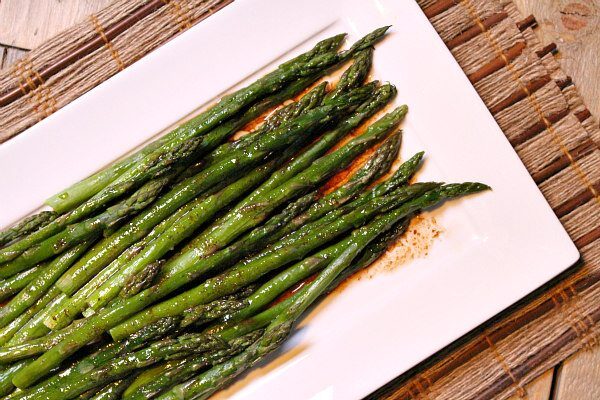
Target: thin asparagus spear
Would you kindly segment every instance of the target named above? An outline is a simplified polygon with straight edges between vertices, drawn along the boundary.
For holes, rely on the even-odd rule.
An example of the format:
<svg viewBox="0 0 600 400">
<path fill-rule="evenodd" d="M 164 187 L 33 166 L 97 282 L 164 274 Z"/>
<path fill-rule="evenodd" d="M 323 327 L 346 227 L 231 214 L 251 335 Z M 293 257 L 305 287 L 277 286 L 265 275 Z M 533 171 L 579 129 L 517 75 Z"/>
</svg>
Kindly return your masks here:
<svg viewBox="0 0 600 400">
<path fill-rule="evenodd" d="M 154 305 L 142 311 L 110 330 L 110 334 L 117 340 L 128 335 L 146 325 L 159 318 L 181 314 L 187 308 L 206 303 L 239 289 L 239 288 L 255 281 L 268 272 L 292 261 L 301 259 L 306 256 L 309 252 L 335 238 L 352 228 L 363 224 L 370 218 L 413 197 L 421 194 L 437 185 L 425 183 L 398 189 L 399 193 L 380 198 L 374 199 L 365 205 L 345 215 L 328 225 L 309 233 L 295 243 L 267 253 L 248 262 L 243 262 L 221 274 L 207 280 L 198 286 L 160 303 Z"/>
<path fill-rule="evenodd" d="M 22 328 L 18 330 L 7 344 L 10 346 L 27 342 L 33 339 L 36 339 L 48 334 L 50 330 L 44 323 L 44 322 L 54 310 L 63 307 L 68 300 L 68 297 L 54 286 L 47 292 L 54 296 L 48 303 L 46 307 L 34 314 L 31 318 Z"/>
<path fill-rule="evenodd" d="M 23 270 L 54 255 L 58 254 L 96 235 L 121 221 L 129 215 L 137 213 L 154 201 L 175 176 L 174 174 L 169 174 L 160 178 L 150 181 L 140 188 L 129 198 L 110 207 L 99 215 L 71 225 L 66 229 L 29 248 L 13 260 L 0 267 L 0 276 L 7 276 Z"/>
<path fill-rule="evenodd" d="M 300 136 L 312 134 L 334 119 L 345 113 L 347 109 L 352 108 L 371 94 L 371 86 L 354 90 L 330 105 L 318 107 L 272 131 L 264 135 L 249 148 L 232 153 L 229 157 L 220 161 L 180 183 L 132 221 L 115 234 L 107 250 L 103 251 L 104 259 L 111 259 L 113 254 L 117 254 L 139 239 L 153 227 L 173 213 L 181 206 L 200 194 L 223 180 L 238 175 L 241 168 L 258 162 L 271 152 L 287 147 Z M 72 289 L 70 282 L 61 280 L 61 290 L 66 286 Z M 93 263 L 94 267 L 89 266 L 91 270 L 103 264 L 99 263 Z"/>
<path fill-rule="evenodd" d="M 57 217 L 57 213 L 52 211 L 43 211 L 41 212 L 26 218 L 16 225 L 10 228 L 0 232 L 0 247 L 22 237 L 46 225 Z"/>
<path fill-rule="evenodd" d="M 361 243 L 354 243 L 350 246 L 324 270 L 320 274 L 303 295 L 297 299 L 284 311 L 273 320 L 266 329 L 262 337 L 240 354 L 219 365 L 214 366 L 208 371 L 184 383 L 178 385 L 159 397 L 159 399 L 176 399 L 201 397 L 206 398 L 216 391 L 230 382 L 237 376 L 251 367 L 281 345 L 290 334 L 294 323 L 310 304 L 327 289 L 337 275 L 348 266 L 368 243 L 365 241 Z"/>
<path fill-rule="evenodd" d="M 325 97 L 322 104 L 328 104 L 341 95 L 353 89 L 358 87 L 364 82 L 372 64 L 372 49 L 367 49 L 357 53 L 354 59 L 354 63 L 345 71 L 336 85 L 335 89 Z M 278 123 L 282 119 L 291 116 L 298 112 L 293 104 L 280 110 L 279 115 L 275 114 L 270 119 L 266 121 L 263 127 L 255 132 L 244 136 L 236 141 L 228 143 L 222 145 L 209 155 L 209 159 L 219 159 L 224 153 L 233 149 L 239 149 L 253 142 L 262 130 L 272 129 L 274 123 Z"/>
<path fill-rule="evenodd" d="M 4 367 L 0 374 L 0 396 L 6 396 L 10 394 L 16 388 L 12 383 L 12 378 L 16 372 L 22 369 L 28 364 L 29 360 L 22 360 L 10 365 Z"/>
<path fill-rule="evenodd" d="M 211 335 L 216 335 L 224 340 L 228 340 L 258 329 L 264 328 L 278 315 L 287 308 L 308 289 L 312 282 L 303 287 L 291 296 L 277 303 L 266 310 L 240 322 L 233 323 L 228 319 L 205 330 L 203 333 Z M 351 266 L 346 269 L 337 277 L 324 294 L 331 292 L 342 282 L 347 278 L 358 271 L 367 267 L 381 256 L 398 237 L 404 233 L 408 226 L 410 216 L 398 222 L 391 230 L 385 232 L 366 248 L 358 260 Z"/>
<path fill-rule="evenodd" d="M 59 250 L 63 249 L 60 242 L 55 239 L 66 231 L 62 229 L 68 225 L 76 223 L 89 216 L 110 201 L 115 199 L 126 193 L 131 189 L 140 188 L 127 199 L 107 209 L 95 223 L 90 221 L 78 224 L 80 231 L 72 228 L 65 230 L 80 234 L 83 227 L 89 229 L 99 225 L 103 229 L 109 228 L 117 221 L 121 221 L 122 217 L 142 209 L 168 182 L 174 171 L 191 159 L 203 138 L 195 138 L 186 142 L 175 145 L 169 144 L 167 149 L 160 150 L 160 154 L 151 154 L 152 159 L 142 164 L 145 171 L 138 173 L 145 177 L 141 185 L 135 185 L 128 180 L 122 182 L 118 180 L 103 190 L 95 196 L 72 211 L 62 215 L 40 229 L 0 251 L 0 263 L 12 262 L 27 267 L 26 262 L 42 259 L 42 251 L 51 252 L 54 245 Z M 7 264 L 0 271 L 7 269 Z M 65 245 L 71 244 L 65 240 Z"/>
<path fill-rule="evenodd" d="M 23 313 L 12 321 L 6 326 L 0 330 L 0 347 L 11 342 L 15 343 L 21 339 L 16 339 L 15 336 L 20 336 L 19 332 L 30 324 L 32 318 L 47 307 L 51 307 L 52 302 L 60 293 L 60 291 L 54 288 L 50 288 L 46 294 L 45 294 Z"/>
<path fill-rule="evenodd" d="M 277 167 L 282 164 L 297 151 L 298 144 L 284 151 L 283 155 L 261 167 L 254 170 L 219 192 L 200 201 L 189 209 L 188 213 L 169 227 L 164 234 L 151 242 L 144 250 L 88 297 L 87 302 L 90 309 L 97 311 L 115 297 L 130 277 L 141 270 L 148 264 L 157 260 L 192 233 L 220 210 L 261 182 Z M 279 123 L 284 123 L 317 106 L 325 94 L 325 82 L 312 90 L 297 103 L 295 103 L 294 111 L 279 119 L 278 124 L 272 124 L 273 129 L 277 128 Z"/>
<path fill-rule="evenodd" d="M 48 289 L 65 270 L 80 257 L 83 252 L 87 250 L 93 241 L 87 241 L 75 247 L 58 257 L 45 267 L 43 271 L 34 282 L 32 282 L 25 288 L 7 304 L 0 308 L 0 327 L 5 327 L 45 294 Z"/>
<path fill-rule="evenodd" d="M 199 325 L 203 324 L 234 312 L 241 309 L 247 305 L 247 298 L 257 288 L 253 285 L 250 286 L 236 293 L 224 297 L 207 304 L 185 310 L 182 315 L 181 327 L 185 327 L 192 324 Z"/>
<path fill-rule="evenodd" d="M 0 300 L 3 300 L 18 292 L 29 284 L 31 281 L 36 279 L 44 269 L 45 265 L 39 265 L 32 268 L 17 274 L 16 274 L 9 278 L 0 281 Z"/>
<path fill-rule="evenodd" d="M 314 187 L 340 170 L 348 166 L 351 161 L 365 150 L 379 141 L 387 135 L 389 131 L 398 125 L 406 113 L 406 107 L 401 107 L 387 114 L 369 127 L 365 133 L 347 143 L 339 149 L 313 162 L 311 166 L 272 190 L 262 192 L 241 208 L 235 208 L 193 240 L 190 244 L 189 249 L 165 265 L 161 273 L 162 278 L 180 273 L 186 269 L 188 265 L 195 263 L 196 257 L 209 255 L 231 243 L 236 237 L 265 220 L 275 208 L 300 193 Z"/>
<path fill-rule="evenodd" d="M 250 104 L 281 89 L 286 83 L 302 77 L 310 76 L 350 57 L 355 53 L 371 46 L 385 34 L 387 27 L 376 30 L 357 42 L 347 51 L 337 54 L 333 52 L 318 55 L 305 62 L 287 64 L 266 75 L 250 85 L 234 93 L 224 97 L 218 104 L 196 118 L 194 125 L 191 129 L 185 125 L 172 132 L 173 137 L 171 141 L 137 162 L 117 179 L 91 198 L 72 211 L 31 235 L 9 247 L 0 251 L 0 263 L 14 258 L 23 251 L 32 245 L 56 233 L 65 225 L 76 221 L 88 215 L 109 201 L 125 193 L 131 188 L 156 174 L 156 170 L 162 170 L 161 160 L 170 162 L 174 157 L 165 157 L 165 153 L 177 151 L 178 148 L 189 143 L 189 139 L 194 138 L 219 124 Z"/>
</svg>

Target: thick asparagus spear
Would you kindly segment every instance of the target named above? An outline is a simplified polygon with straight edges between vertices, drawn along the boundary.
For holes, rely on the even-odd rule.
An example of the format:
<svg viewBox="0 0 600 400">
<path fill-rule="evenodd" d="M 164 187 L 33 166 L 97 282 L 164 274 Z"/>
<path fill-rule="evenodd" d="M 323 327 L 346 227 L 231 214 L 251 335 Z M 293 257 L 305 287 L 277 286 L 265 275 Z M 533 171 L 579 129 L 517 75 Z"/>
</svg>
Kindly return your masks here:
<svg viewBox="0 0 600 400">
<path fill-rule="evenodd" d="M 323 103 L 326 104 L 330 103 L 341 95 L 361 85 L 365 80 L 371 67 L 372 59 L 372 49 L 367 49 L 357 53 L 354 59 L 354 63 L 343 73 L 334 90 L 325 97 Z M 298 113 L 298 105 L 293 104 L 285 107 L 266 121 L 262 127 L 254 132 L 246 135 L 236 141 L 223 144 L 208 156 L 209 159 L 218 159 L 229 151 L 242 148 L 253 142 L 263 131 L 272 129 L 274 124 L 279 124 L 284 119 L 291 117 Z"/>
<path fill-rule="evenodd" d="M 150 178 L 163 169 L 162 162 L 170 163 L 176 158 L 171 155 L 164 157 L 186 146 L 189 140 L 214 127 L 250 104 L 281 89 L 286 83 L 302 77 L 310 76 L 350 57 L 355 53 L 371 46 L 385 34 L 387 27 L 378 29 L 360 40 L 347 51 L 337 54 L 333 52 L 318 55 L 305 62 L 297 62 L 285 65 L 266 75 L 247 87 L 225 97 L 216 105 L 206 112 L 197 117 L 194 128 L 189 129 L 185 126 L 175 130 L 171 141 L 137 162 L 117 179 L 91 198 L 72 211 L 22 240 L 0 251 L 0 263 L 14 258 L 23 251 L 32 245 L 56 233 L 65 225 L 76 221 L 90 214 L 111 200 L 125 193 L 130 189 Z"/>
<path fill-rule="evenodd" d="M 400 123 L 406 112 L 406 107 L 400 107 L 386 115 L 370 126 L 364 134 L 352 140 L 337 150 L 313 162 L 311 166 L 272 190 L 263 192 L 258 195 L 240 209 L 235 208 L 201 234 L 191 242 L 192 248 L 166 264 L 160 276 L 168 276 L 180 273 L 200 255 L 209 255 L 231 243 L 236 237 L 265 220 L 274 209 L 298 194 L 314 187 L 340 170 L 348 166 L 351 161 L 365 150 L 382 139 L 395 127 Z"/>
<path fill-rule="evenodd" d="M 53 245 L 62 242 L 51 241 L 57 238 L 67 225 L 76 223 L 84 218 L 97 211 L 109 201 L 115 199 L 136 187 L 128 181 L 122 184 L 117 181 L 97 195 L 71 212 L 62 215 L 40 229 L 0 251 L 0 263 L 5 263 L 13 260 L 13 263 L 22 264 L 33 259 L 44 259 L 38 254 L 42 251 L 51 251 Z M 182 164 L 188 162 L 201 142 L 203 138 L 195 138 L 177 146 L 171 145 L 159 155 L 153 156 L 152 160 L 143 164 L 147 168 L 140 174 L 147 178 L 142 183 L 152 178 L 156 178 L 142 186 L 128 199 L 107 209 L 96 223 L 90 222 L 78 225 L 87 227 L 106 224 L 103 228 L 108 228 L 116 221 L 120 221 L 123 216 L 140 210 L 147 204 L 146 200 L 154 198 L 167 182 L 170 174 Z M 7 269 L 6 264 L 0 271 Z M 6 276 L 6 271 L 1 274 Z M 58 250 L 62 247 L 57 245 Z"/>
<path fill-rule="evenodd" d="M 12 241 L 20 238 L 48 224 L 57 217 L 57 213 L 52 211 L 44 211 L 26 218 L 16 225 L 4 231 L 0 232 L 0 247 Z"/>
<path fill-rule="evenodd" d="M 137 213 L 153 202 L 167 185 L 171 182 L 175 175 L 170 174 L 149 182 L 144 185 L 129 198 L 110 207 L 99 215 L 71 225 L 61 232 L 29 248 L 13 260 L 0 267 L 0 276 L 9 276 L 30 267 L 36 263 L 44 260 L 62 252 L 98 234 L 102 231 L 110 228 L 131 214 Z"/>
<path fill-rule="evenodd" d="M 159 318 L 181 314 L 187 308 L 206 303 L 237 290 L 241 287 L 253 282 L 276 268 L 295 260 L 301 259 L 315 249 L 356 226 L 360 226 L 375 215 L 399 204 L 430 189 L 435 184 L 425 183 L 398 189 L 398 193 L 384 197 L 375 199 L 363 206 L 339 218 L 330 224 L 310 232 L 295 243 L 264 254 L 260 257 L 253 258 L 248 262 L 243 262 L 223 273 L 207 280 L 198 286 L 146 309 L 110 330 L 111 335 L 117 340 L 124 337 Z"/>
<path fill-rule="evenodd" d="M 22 272 L 14 275 L 7 279 L 0 280 L 0 301 L 5 299 L 18 292 L 29 284 L 33 280 L 37 278 L 44 269 L 45 265 L 39 265 L 32 268 Z"/>
<path fill-rule="evenodd" d="M 216 213 L 265 179 L 274 169 L 283 163 L 297 151 L 298 144 L 286 150 L 281 156 L 263 166 L 252 171 L 235 182 L 213 195 L 196 202 L 188 211 L 186 215 L 171 225 L 164 234 L 154 240 L 140 253 L 117 273 L 110 278 L 87 299 L 88 306 L 95 311 L 102 307 L 115 297 L 130 277 L 140 271 L 147 265 L 157 260 L 192 233 Z M 282 123 L 289 121 L 316 106 L 320 103 L 325 93 L 326 82 L 312 90 L 298 102 L 294 104 L 293 113 L 287 113 L 284 117 L 278 118 L 278 124 L 270 124 L 274 130 Z"/>
<path fill-rule="evenodd" d="M 20 315 L 46 293 L 48 289 L 69 266 L 87 250 L 93 241 L 87 241 L 71 249 L 48 264 L 40 275 L 16 296 L 7 304 L 0 308 L 0 327 L 4 327 Z"/>
<path fill-rule="evenodd" d="M 149 144 L 142 149 L 122 160 L 74 185 L 62 192 L 46 200 L 46 204 L 50 205 L 55 211 L 60 213 L 68 211 L 90 198 L 114 180 L 134 164 L 144 157 L 173 139 L 172 134 L 168 134 L 163 137 Z M 208 151 L 217 144 L 232 135 L 237 130 L 273 107 L 295 95 L 315 81 L 322 73 L 318 73 L 311 76 L 299 79 L 291 83 L 278 92 L 249 107 L 242 115 L 234 117 L 226 121 L 211 131 L 209 140 L 204 141 L 204 151 Z M 305 54 L 310 58 L 318 54 L 324 54 L 337 49 L 341 43 L 342 34 L 321 42 L 310 52 Z M 197 117 L 184 124 L 185 129 L 191 129 L 198 124 Z"/>
<path fill-rule="evenodd" d="M 356 257 L 367 244 L 366 240 L 359 243 L 355 242 L 350 246 L 325 269 L 319 275 L 302 296 L 298 298 L 284 311 L 280 314 L 269 324 L 261 338 L 240 354 L 221 364 L 215 366 L 208 371 L 184 383 L 178 385 L 159 397 L 161 399 L 195 398 L 199 397 L 206 398 L 216 391 L 230 382 L 237 376 L 251 367 L 267 355 L 279 347 L 290 334 L 294 323 L 299 317 L 329 286 L 333 281 Z"/>
<path fill-rule="evenodd" d="M 125 391 L 131 383 L 135 378 L 135 375 L 130 377 L 126 378 L 112 382 L 93 395 L 90 399 L 93 400 L 119 400 Z"/>
</svg>

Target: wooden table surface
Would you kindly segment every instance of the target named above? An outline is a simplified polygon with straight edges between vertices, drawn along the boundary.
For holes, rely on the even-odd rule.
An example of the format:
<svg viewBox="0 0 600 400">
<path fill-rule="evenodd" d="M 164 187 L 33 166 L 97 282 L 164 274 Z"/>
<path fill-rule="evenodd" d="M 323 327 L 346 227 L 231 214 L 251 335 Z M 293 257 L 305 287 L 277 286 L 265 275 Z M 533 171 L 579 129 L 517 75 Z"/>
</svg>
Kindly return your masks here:
<svg viewBox="0 0 600 400">
<path fill-rule="evenodd" d="M 600 16 L 600 0 L 513 0 L 525 15 L 534 14 L 539 24 L 537 31 L 544 43 L 554 42 L 558 45 L 560 61 L 566 73 L 571 76 L 578 87 L 589 109 L 596 117 L 600 115 Z M 22 55 L 50 37 L 106 5 L 111 0 L 0 0 L 0 68 L 6 68 Z M 591 351 L 582 351 L 574 355 L 526 386 L 527 398 L 531 400 L 600 400 L 600 347 L 596 347 Z"/>
</svg>

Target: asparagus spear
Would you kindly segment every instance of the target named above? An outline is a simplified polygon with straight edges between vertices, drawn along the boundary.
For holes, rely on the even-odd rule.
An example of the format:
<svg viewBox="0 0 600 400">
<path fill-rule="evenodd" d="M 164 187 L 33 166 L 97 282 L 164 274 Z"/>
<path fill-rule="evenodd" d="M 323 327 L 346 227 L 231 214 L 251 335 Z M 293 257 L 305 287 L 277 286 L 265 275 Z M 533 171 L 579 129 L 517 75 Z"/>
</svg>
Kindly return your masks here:
<svg viewBox="0 0 600 400">
<path fill-rule="evenodd" d="M 62 215 L 40 229 L 0 251 L 0 263 L 5 263 L 12 260 L 18 264 L 22 264 L 33 259 L 43 259 L 39 253 L 45 251 L 51 251 L 53 246 L 61 249 L 56 239 L 67 225 L 75 223 L 90 215 L 112 200 L 117 198 L 136 186 L 129 180 L 122 182 L 118 180 L 73 211 Z M 186 142 L 175 145 L 170 144 L 157 155 L 151 154 L 152 159 L 144 163 L 144 171 L 137 174 L 146 177 L 142 183 L 152 178 L 157 178 L 147 183 L 139 189 L 128 199 L 108 209 L 98 221 L 79 224 L 87 227 L 100 225 L 104 229 L 109 227 L 116 221 L 120 221 L 125 215 L 138 211 L 147 205 L 147 200 L 152 199 L 168 181 L 169 174 L 192 156 L 203 138 L 195 138 Z M 7 266 L 4 266 L 1 271 L 5 270 Z"/>
<path fill-rule="evenodd" d="M 323 226 L 309 233 L 295 243 L 273 251 L 267 252 L 260 257 L 253 258 L 247 262 L 243 262 L 223 273 L 207 280 L 196 287 L 146 309 L 110 330 L 111 334 L 116 341 L 159 318 L 181 314 L 187 308 L 206 303 L 239 289 L 239 288 L 257 280 L 265 274 L 289 262 L 301 259 L 313 250 L 356 226 L 361 225 L 370 218 L 413 197 L 421 194 L 437 185 L 425 183 L 398 189 L 398 193 L 384 197 L 375 199 L 363 206 L 339 218 L 327 226 Z"/>
<path fill-rule="evenodd" d="M 23 360 L 10 365 L 4 367 L 0 373 L 0 396 L 6 396 L 10 394 L 16 388 L 12 383 L 12 378 L 16 372 L 22 369 L 28 362 L 27 360 Z"/>
<path fill-rule="evenodd" d="M 365 80 L 371 67 L 372 59 L 372 49 L 367 49 L 357 53 L 354 59 L 354 63 L 343 73 L 334 90 L 325 97 L 322 104 L 328 104 L 341 95 L 361 85 Z M 222 155 L 229 151 L 242 148 L 253 142 L 262 132 L 273 128 L 283 119 L 291 117 L 298 113 L 296 103 L 283 108 L 266 121 L 262 128 L 250 134 L 244 136 L 238 140 L 233 142 L 223 144 L 209 155 L 209 159 L 219 159 Z"/>
<path fill-rule="evenodd" d="M 29 284 L 33 280 L 35 280 L 40 273 L 44 270 L 44 265 L 39 265 L 32 268 L 22 272 L 14 275 L 7 279 L 0 280 L 0 301 L 5 299 L 18 292 Z"/>
<path fill-rule="evenodd" d="M 56 212 L 60 213 L 68 211 L 90 198 L 114 180 L 134 164 L 144 157 L 173 139 L 171 133 L 151 143 L 139 151 L 82 181 L 75 184 L 59 194 L 47 199 L 45 203 L 53 208 Z M 211 131 L 209 140 L 204 141 L 204 152 L 209 151 L 217 144 L 230 136 L 243 126 L 278 104 L 292 97 L 314 82 L 323 73 L 318 73 L 314 75 L 299 79 L 291 83 L 278 92 L 251 106 L 239 116 L 226 121 Z M 317 46 L 319 55 L 336 49 L 341 42 L 341 35 L 327 40 Z M 197 124 L 196 117 L 185 124 L 186 129 L 191 129 Z"/>
<path fill-rule="evenodd" d="M 50 330 L 44 323 L 49 314 L 55 309 L 62 306 L 67 300 L 67 296 L 59 291 L 54 285 L 49 290 L 33 307 L 38 310 L 30 318 L 14 335 L 8 342 L 7 345 L 10 346 L 20 344 L 43 336 L 49 333 Z M 44 308 L 38 309 L 39 305 L 39 302 L 45 304 Z"/>
<path fill-rule="evenodd" d="M 406 107 L 400 107 L 386 115 L 370 126 L 364 134 L 352 140 L 339 149 L 313 162 L 311 166 L 272 190 L 263 192 L 259 194 L 241 208 L 235 208 L 193 240 L 190 244 L 191 248 L 166 264 L 161 273 L 162 277 L 180 273 L 189 265 L 194 263 L 197 257 L 201 255 L 206 256 L 224 247 L 241 234 L 265 220 L 274 209 L 297 194 L 314 187 L 348 165 L 357 156 L 387 135 L 389 131 L 398 125 L 406 113 Z"/>
<path fill-rule="evenodd" d="M 91 398 L 91 400 L 119 400 L 124 392 L 135 378 L 135 376 L 130 377 L 112 382 L 94 394 Z"/>
<path fill-rule="evenodd" d="M 0 267 L 0 276 L 10 276 L 52 256 L 60 253 L 98 234 L 103 230 L 109 228 L 128 216 L 144 209 L 148 204 L 152 203 L 173 178 L 175 174 L 170 174 L 147 183 L 135 192 L 130 198 L 110 207 L 102 213 L 87 220 L 71 225 L 66 229 L 26 250 L 15 259 Z"/>
<path fill-rule="evenodd" d="M 318 107 L 272 131 L 264 135 L 254 144 L 247 149 L 234 152 L 228 157 L 218 162 L 175 186 L 172 190 L 163 196 L 154 204 L 115 234 L 106 250 L 102 250 L 104 262 L 125 249 L 129 245 L 140 238 L 163 219 L 174 213 L 176 209 L 204 191 L 225 179 L 239 174 L 240 169 L 258 162 L 271 152 L 284 148 L 294 142 L 300 135 L 309 135 L 318 130 L 334 119 L 345 113 L 347 109 L 352 108 L 371 93 L 372 87 L 357 88 L 330 105 Z M 93 266 L 89 266 L 90 271 L 105 264 L 92 262 Z M 61 290 L 66 286 L 72 288 L 68 281 L 61 281 Z"/>
<path fill-rule="evenodd" d="M 264 328 L 278 315 L 284 310 L 288 308 L 296 299 L 304 294 L 312 282 L 303 287 L 291 296 L 277 303 L 266 310 L 242 321 L 233 323 L 228 319 L 205 330 L 204 334 L 216 335 L 224 340 L 228 340 L 253 331 Z M 398 237 L 404 233 L 408 226 L 410 216 L 398 222 L 392 229 L 383 233 L 372 243 L 366 248 L 360 258 L 351 266 L 346 269 L 337 277 L 324 294 L 328 293 L 334 289 L 344 280 L 358 271 L 367 267 L 381 256 Z"/>
<path fill-rule="evenodd" d="M 0 308 L 0 327 L 5 327 L 39 299 L 44 295 L 47 290 L 66 269 L 91 245 L 92 241 L 88 241 L 81 244 L 68 251 L 57 258 L 44 268 L 41 274 L 25 288 L 7 304 Z"/>
<path fill-rule="evenodd" d="M 318 55 L 305 62 L 294 62 L 281 67 L 261 78 L 252 84 L 234 93 L 224 97 L 218 104 L 196 118 L 192 128 L 185 125 L 172 132 L 172 138 L 170 142 L 154 151 L 137 162 L 117 179 L 91 198 L 72 211 L 31 235 L 9 247 L 0 251 L 0 263 L 12 259 L 32 245 L 56 233 L 65 225 L 76 221 L 90 214 L 111 200 L 125 193 L 130 189 L 150 178 L 163 169 L 161 164 L 165 162 L 171 163 L 176 157 L 169 153 L 175 152 L 182 147 L 186 147 L 189 140 L 209 130 L 250 104 L 281 89 L 285 84 L 298 78 L 312 75 L 348 58 L 358 51 L 368 48 L 385 34 L 387 27 L 378 29 L 357 42 L 347 51 L 337 54 L 333 52 Z"/>
<path fill-rule="evenodd" d="M 159 397 L 159 399 L 176 399 L 198 397 L 206 398 L 217 390 L 230 382 L 237 376 L 252 366 L 279 347 L 290 334 L 294 323 L 299 317 L 333 281 L 356 257 L 368 243 L 355 243 L 350 246 L 324 270 L 320 273 L 315 281 L 302 296 L 298 298 L 284 311 L 280 314 L 269 324 L 261 338 L 240 354 L 198 376 L 178 385 Z"/>
<path fill-rule="evenodd" d="M 26 235 L 46 225 L 57 217 L 57 213 L 52 211 L 44 211 L 26 218 L 16 225 L 4 231 L 0 232 L 0 246 L 2 246 Z"/>
<path fill-rule="evenodd" d="M 262 181 L 278 166 L 284 162 L 296 152 L 298 144 L 286 150 L 283 155 L 261 167 L 256 169 L 225 188 L 218 193 L 196 202 L 189 209 L 186 215 L 171 225 L 162 236 L 156 238 L 141 252 L 118 272 L 109 279 L 86 300 L 90 309 L 96 311 L 105 305 L 116 296 L 129 278 L 143 269 L 147 265 L 157 260 L 176 245 L 194 232 L 199 227 L 219 211 Z M 312 90 L 298 102 L 294 104 L 293 112 L 278 118 L 278 123 L 269 125 L 276 129 L 282 123 L 289 121 L 314 107 L 320 103 L 325 93 L 326 82 Z"/>
</svg>

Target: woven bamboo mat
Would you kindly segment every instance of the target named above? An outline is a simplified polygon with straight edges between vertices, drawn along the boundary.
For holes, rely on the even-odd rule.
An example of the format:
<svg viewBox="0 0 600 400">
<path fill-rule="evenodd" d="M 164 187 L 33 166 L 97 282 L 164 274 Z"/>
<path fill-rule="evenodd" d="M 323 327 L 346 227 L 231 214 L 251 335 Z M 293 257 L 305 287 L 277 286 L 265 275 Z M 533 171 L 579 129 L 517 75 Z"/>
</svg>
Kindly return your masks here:
<svg viewBox="0 0 600 400">
<path fill-rule="evenodd" d="M 588 349 L 597 344 L 600 334 L 600 133 L 598 123 L 586 108 L 570 78 L 563 73 L 554 57 L 555 46 L 540 44 L 533 31 L 534 18 L 523 18 L 510 0 L 418 0 L 428 17 L 456 58 L 505 133 L 582 254 L 582 264 L 573 272 L 558 279 L 378 391 L 369 398 L 412 399 L 501 399 L 516 393 L 526 397 L 524 385 L 541 373 L 580 349 Z M 30 52 L 12 68 L 0 75 L 0 142 L 5 141 L 54 112 L 196 23 L 228 4 L 231 0 L 118 0 L 103 10 Z"/>
</svg>

